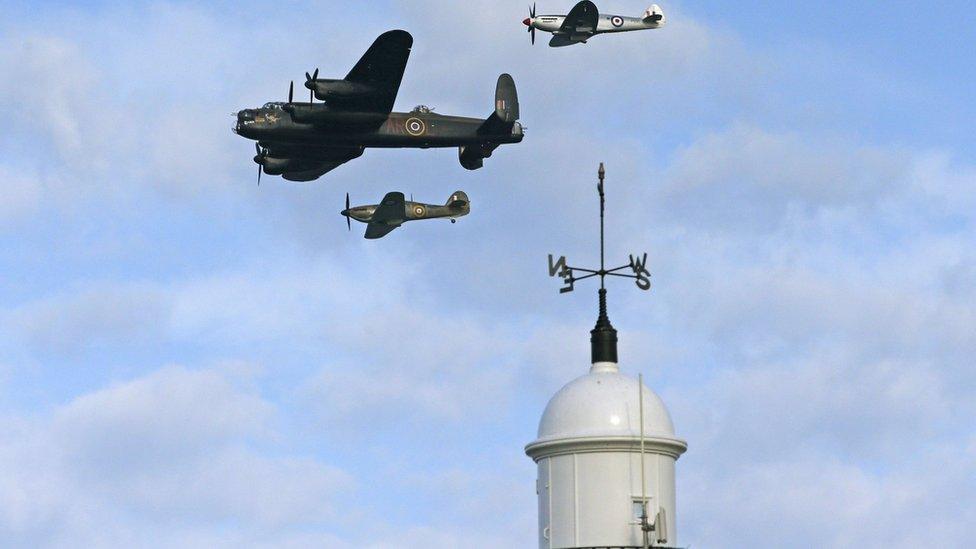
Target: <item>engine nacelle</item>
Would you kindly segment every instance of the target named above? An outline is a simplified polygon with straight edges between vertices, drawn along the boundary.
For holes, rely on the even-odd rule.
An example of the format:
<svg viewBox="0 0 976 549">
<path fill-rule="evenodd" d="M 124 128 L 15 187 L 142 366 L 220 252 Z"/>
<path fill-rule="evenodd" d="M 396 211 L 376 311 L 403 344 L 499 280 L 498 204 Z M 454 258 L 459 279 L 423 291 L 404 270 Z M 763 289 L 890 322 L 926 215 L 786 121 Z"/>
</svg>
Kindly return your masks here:
<svg viewBox="0 0 976 549">
<path fill-rule="evenodd" d="M 475 145 L 471 145 L 469 146 L 461 146 L 459 149 L 459 159 L 460 163 L 465 169 L 472 170 L 476 170 L 482 168 L 484 159 L 491 155 L 491 151 L 485 151 L 481 146 Z"/>
<path fill-rule="evenodd" d="M 298 172 L 310 170 L 315 168 L 317 163 L 302 159 L 286 159 L 270 157 L 255 157 L 255 162 L 263 166 L 264 173 L 271 175 L 280 175 L 290 172 Z"/>
<path fill-rule="evenodd" d="M 306 87 L 312 89 L 316 98 L 323 101 L 327 101 L 330 99 L 338 99 L 353 98 L 374 95 L 378 93 L 377 89 L 370 85 L 342 80 L 320 79 L 310 83 L 306 81 Z"/>
</svg>

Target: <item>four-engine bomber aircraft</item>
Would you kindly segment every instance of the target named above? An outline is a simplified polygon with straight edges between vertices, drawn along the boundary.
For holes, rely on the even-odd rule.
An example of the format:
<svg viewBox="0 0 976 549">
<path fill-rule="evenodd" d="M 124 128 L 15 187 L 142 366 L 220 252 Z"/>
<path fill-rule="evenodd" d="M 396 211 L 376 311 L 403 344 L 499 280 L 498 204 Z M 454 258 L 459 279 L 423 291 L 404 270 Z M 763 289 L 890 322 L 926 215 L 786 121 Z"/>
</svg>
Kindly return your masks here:
<svg viewBox="0 0 976 549">
<path fill-rule="evenodd" d="M 408 221 L 442 218 L 450 218 L 452 223 L 456 223 L 456 218 L 467 215 L 470 211 L 470 202 L 466 194 L 460 190 L 451 195 L 446 204 L 442 206 L 419 203 L 405 200 L 404 194 L 400 192 L 391 192 L 387 194 L 379 205 L 373 205 L 350 207 L 348 193 L 346 197 L 346 208 L 340 213 L 347 218 L 347 224 L 351 230 L 351 218 L 368 224 L 365 234 L 365 239 L 376 239 L 381 238 Z"/>
<path fill-rule="evenodd" d="M 234 133 L 257 141 L 257 154 L 253 160 L 260 166 L 258 174 L 279 175 L 290 181 L 310 181 L 363 154 L 365 148 L 410 148 L 459 147 L 460 165 L 470 170 L 481 168 L 484 160 L 501 144 L 522 142 L 524 128 L 518 123 L 519 107 L 515 83 L 509 74 L 500 75 L 497 83 L 494 112 L 485 120 L 436 114 L 422 105 L 407 113 L 391 113 L 413 42 L 412 36 L 404 30 L 393 30 L 380 35 L 347 76 L 343 80 L 318 79 L 318 69 L 307 75 L 305 85 L 313 96 L 308 103 L 293 102 L 294 83 L 292 82 L 287 103 L 271 102 L 258 109 L 241 110 L 238 114 Z M 313 97 L 324 102 L 315 104 Z"/>
<path fill-rule="evenodd" d="M 554 34 L 549 44 L 552 47 L 560 47 L 573 45 L 579 43 L 586 43 L 588 39 L 597 34 L 653 29 L 664 26 L 666 22 L 663 12 L 657 4 L 650 6 L 640 18 L 600 14 L 595 4 L 589 0 L 582 0 L 566 15 L 546 15 L 536 16 L 535 3 L 530 10 L 530 17 L 523 21 L 531 35 L 531 42 L 535 44 L 535 33 L 536 29 Z"/>
</svg>

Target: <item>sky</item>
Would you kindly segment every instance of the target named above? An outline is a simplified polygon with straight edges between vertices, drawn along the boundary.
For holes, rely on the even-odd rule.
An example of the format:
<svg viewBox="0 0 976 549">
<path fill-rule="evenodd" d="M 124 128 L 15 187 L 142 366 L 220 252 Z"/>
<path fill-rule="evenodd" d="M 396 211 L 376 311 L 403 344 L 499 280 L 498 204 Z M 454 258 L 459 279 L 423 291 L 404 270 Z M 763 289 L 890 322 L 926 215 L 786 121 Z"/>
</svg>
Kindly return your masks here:
<svg viewBox="0 0 976 549">
<path fill-rule="evenodd" d="M 588 337 L 596 316 L 595 286 L 562 296 L 546 268 L 550 252 L 584 265 L 597 261 L 596 167 L 607 163 L 608 262 L 624 264 L 628 254 L 648 252 L 654 287 L 645 294 L 625 282 L 610 286 L 610 315 L 621 336 L 621 369 L 644 379 L 664 399 L 689 450 L 678 462 L 678 541 L 689 547 L 968 547 L 976 533 L 976 181 L 973 32 L 963 2 L 908 3 L 661 2 L 670 22 L 663 30 L 592 39 L 587 45 L 560 49 L 528 44 L 525 2 L 79 2 L 0 2 L 0 182 L 0 545 L 7 547 L 332 547 L 340 548 L 532 547 L 536 539 L 535 465 L 523 452 L 552 393 L 589 368 Z M 378 34 L 397 27 L 416 37 L 396 109 L 427 103 L 441 113 L 488 116 L 498 73 L 510 72 L 518 85 L 525 142 L 501 147 L 476 173 L 459 167 L 456 150 L 373 150 L 309 185 L 268 177 L 257 187 L 252 143 L 231 133 L 233 111 L 285 98 L 289 82 L 318 67 L 325 77 L 342 77 Z M 456 223 L 411 223 L 379 241 L 366 241 L 339 216 L 347 191 L 355 204 L 373 203 L 392 189 L 438 204 L 459 188 L 471 196 L 472 214 Z M 606 0 L 601 10 L 636 15 L 647 5 Z M 571 5 L 546 1 L 539 13 L 567 11 Z"/>
</svg>

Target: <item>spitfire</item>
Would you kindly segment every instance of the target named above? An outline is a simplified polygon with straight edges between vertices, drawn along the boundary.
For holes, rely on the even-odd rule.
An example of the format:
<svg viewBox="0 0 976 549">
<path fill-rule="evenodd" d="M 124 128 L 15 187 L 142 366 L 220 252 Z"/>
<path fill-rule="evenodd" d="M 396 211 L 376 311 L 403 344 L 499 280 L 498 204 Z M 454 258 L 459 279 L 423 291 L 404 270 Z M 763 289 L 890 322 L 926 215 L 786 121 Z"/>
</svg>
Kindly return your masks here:
<svg viewBox="0 0 976 549">
<path fill-rule="evenodd" d="M 537 16 L 535 4 L 530 8 L 530 15 L 522 23 L 528 27 L 532 43 L 535 44 L 535 33 L 537 29 L 554 34 L 549 44 L 552 47 L 562 47 L 586 42 L 590 38 L 598 34 L 654 29 L 664 26 L 666 22 L 663 12 L 656 3 L 646 10 L 641 17 L 629 17 L 617 15 L 600 14 L 595 4 L 589 0 L 582 0 L 566 15 L 543 15 Z"/>
<path fill-rule="evenodd" d="M 423 105 L 407 113 L 392 112 L 413 43 L 412 35 L 402 30 L 393 30 L 380 35 L 343 80 L 318 79 L 318 68 L 312 74 L 306 73 L 305 85 L 310 94 L 308 103 L 294 102 L 294 81 L 289 87 L 288 102 L 269 102 L 260 108 L 243 110 L 238 113 L 234 133 L 256 141 L 257 155 L 253 158 L 259 167 L 259 174 L 278 175 L 289 181 L 312 181 L 345 163 L 362 155 L 366 148 L 411 148 L 458 147 L 460 164 L 471 171 L 480 167 L 499 145 L 521 142 L 525 134 L 519 122 L 519 105 L 515 84 L 511 76 L 503 73 L 497 80 L 494 110 L 487 119 L 440 115 Z"/>
<path fill-rule="evenodd" d="M 351 230 L 351 219 L 368 224 L 365 234 L 365 239 L 376 239 L 381 238 L 408 221 L 428 219 L 449 218 L 453 224 L 457 218 L 467 215 L 470 211 L 470 202 L 466 194 L 461 191 L 457 191 L 450 196 L 445 205 L 432 205 L 405 200 L 403 192 L 390 192 L 383 199 L 380 204 L 354 207 L 350 207 L 348 193 L 346 197 L 346 207 L 340 214 L 347 218 L 347 224 Z"/>
</svg>

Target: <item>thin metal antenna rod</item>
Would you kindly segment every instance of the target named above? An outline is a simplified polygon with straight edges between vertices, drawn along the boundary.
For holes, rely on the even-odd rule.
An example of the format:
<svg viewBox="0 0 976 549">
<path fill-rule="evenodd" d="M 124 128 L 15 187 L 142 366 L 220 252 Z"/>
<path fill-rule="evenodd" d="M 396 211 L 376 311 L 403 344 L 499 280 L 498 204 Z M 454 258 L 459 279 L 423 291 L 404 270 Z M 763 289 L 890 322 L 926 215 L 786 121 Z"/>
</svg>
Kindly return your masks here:
<svg viewBox="0 0 976 549">
<path fill-rule="evenodd" d="M 605 278 L 606 274 L 605 263 L 605 244 L 604 229 L 605 207 L 605 198 L 604 187 L 605 169 L 604 165 L 601 161 L 598 172 L 599 181 L 598 189 L 600 200 L 600 269 L 601 289 L 605 288 Z"/>
<path fill-rule="evenodd" d="M 638 378 L 639 384 L 638 388 L 639 394 L 640 434 L 640 457 L 641 479 L 641 487 L 642 491 L 641 500 L 642 504 L 641 527 L 643 535 L 643 549 L 649 549 L 649 535 L 650 528 L 648 523 L 646 485 L 645 464 L 645 442 L 644 419 L 643 392 L 643 380 L 642 373 L 639 373 Z"/>
</svg>

